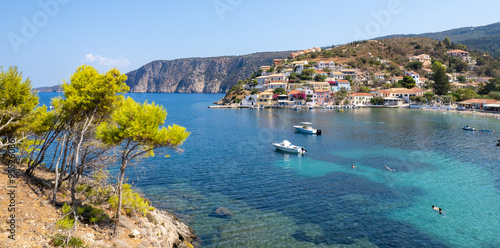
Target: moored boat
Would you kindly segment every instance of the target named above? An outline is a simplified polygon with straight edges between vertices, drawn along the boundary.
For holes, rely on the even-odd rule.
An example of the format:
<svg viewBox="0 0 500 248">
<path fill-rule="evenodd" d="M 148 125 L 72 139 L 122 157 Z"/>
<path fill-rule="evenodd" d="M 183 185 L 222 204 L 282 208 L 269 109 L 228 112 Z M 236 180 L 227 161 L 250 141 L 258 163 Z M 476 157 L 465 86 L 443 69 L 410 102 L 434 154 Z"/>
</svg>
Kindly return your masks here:
<svg viewBox="0 0 500 248">
<path fill-rule="evenodd" d="M 272 143 L 277 149 L 286 152 L 302 154 L 306 153 L 307 151 L 304 147 L 291 144 L 289 141 L 285 140 L 283 142 L 279 143 Z"/>
<path fill-rule="evenodd" d="M 477 131 L 477 129 L 469 126 L 465 126 L 461 129 L 468 131 Z"/>
<path fill-rule="evenodd" d="M 315 129 L 311 127 L 312 123 L 310 122 L 302 122 L 301 125 L 296 125 L 292 126 L 296 129 L 296 132 L 298 132 L 310 134 L 316 134 L 321 135 L 322 131 L 319 129 Z"/>
</svg>

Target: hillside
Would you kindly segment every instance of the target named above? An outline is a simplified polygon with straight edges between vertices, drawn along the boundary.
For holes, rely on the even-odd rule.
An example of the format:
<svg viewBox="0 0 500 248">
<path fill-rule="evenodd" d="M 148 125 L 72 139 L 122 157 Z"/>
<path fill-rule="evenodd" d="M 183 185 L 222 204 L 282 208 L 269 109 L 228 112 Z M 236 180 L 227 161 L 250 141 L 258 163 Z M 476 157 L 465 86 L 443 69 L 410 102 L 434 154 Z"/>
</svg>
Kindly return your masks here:
<svg viewBox="0 0 500 248">
<path fill-rule="evenodd" d="M 128 79 L 126 82 L 132 92 L 184 93 L 218 93 L 225 92 L 235 84 L 239 79 L 243 79 L 263 65 L 271 65 L 274 59 L 287 57 L 290 53 L 288 50 L 284 52 L 269 52 L 257 53 L 240 56 L 229 56 L 205 58 L 189 58 L 170 60 L 159 60 L 151 62 L 134 71 L 127 73 Z"/>
<path fill-rule="evenodd" d="M 476 49 L 484 52 L 488 52 L 490 55 L 498 57 L 500 56 L 500 22 L 493 24 L 475 27 L 465 27 L 440 32 L 417 34 L 409 34 L 405 35 L 401 34 L 393 35 L 377 38 L 377 40 L 382 39 L 401 37 L 424 37 L 438 40 L 442 40 L 447 36 L 452 42 L 466 45 L 470 49 Z"/>
</svg>

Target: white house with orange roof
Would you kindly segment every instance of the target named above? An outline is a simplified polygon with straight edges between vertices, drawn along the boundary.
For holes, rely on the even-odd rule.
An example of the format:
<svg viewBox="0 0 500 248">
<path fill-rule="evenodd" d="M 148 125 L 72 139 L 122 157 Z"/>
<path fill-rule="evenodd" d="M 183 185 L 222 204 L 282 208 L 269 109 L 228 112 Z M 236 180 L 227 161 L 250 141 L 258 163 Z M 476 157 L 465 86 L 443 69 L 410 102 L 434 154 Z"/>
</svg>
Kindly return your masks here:
<svg viewBox="0 0 500 248">
<path fill-rule="evenodd" d="M 383 73 L 375 73 L 374 76 L 375 80 L 385 80 L 385 74 Z"/>
<path fill-rule="evenodd" d="M 469 52 L 461 50 L 452 50 L 447 52 L 447 54 L 451 56 L 458 57 L 465 61 L 469 62 L 471 58 L 470 59 Z"/>
<path fill-rule="evenodd" d="M 350 103 L 356 106 L 364 106 L 372 104 L 370 102 L 370 101 L 373 97 L 373 95 L 368 93 L 354 93 L 348 96 Z"/>
<path fill-rule="evenodd" d="M 415 81 L 416 82 L 416 86 L 421 87 L 422 85 L 420 81 L 420 74 L 417 74 L 419 73 L 412 71 L 408 71 L 410 72 L 406 72 L 405 75 L 408 76 L 412 77 Z"/>
</svg>

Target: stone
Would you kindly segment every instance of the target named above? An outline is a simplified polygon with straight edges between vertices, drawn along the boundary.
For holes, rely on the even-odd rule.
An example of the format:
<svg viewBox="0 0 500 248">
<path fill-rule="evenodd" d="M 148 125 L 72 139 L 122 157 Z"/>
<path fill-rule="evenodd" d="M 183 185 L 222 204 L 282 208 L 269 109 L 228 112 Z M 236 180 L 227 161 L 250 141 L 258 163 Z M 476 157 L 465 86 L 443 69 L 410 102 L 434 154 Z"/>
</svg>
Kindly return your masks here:
<svg viewBox="0 0 500 248">
<path fill-rule="evenodd" d="M 138 230 L 134 229 L 129 236 L 131 238 L 139 238 L 140 236 L 140 232 Z"/>
<path fill-rule="evenodd" d="M 213 211 L 211 215 L 212 217 L 225 218 L 231 218 L 233 215 L 229 210 L 223 207 L 219 207 Z"/>
</svg>

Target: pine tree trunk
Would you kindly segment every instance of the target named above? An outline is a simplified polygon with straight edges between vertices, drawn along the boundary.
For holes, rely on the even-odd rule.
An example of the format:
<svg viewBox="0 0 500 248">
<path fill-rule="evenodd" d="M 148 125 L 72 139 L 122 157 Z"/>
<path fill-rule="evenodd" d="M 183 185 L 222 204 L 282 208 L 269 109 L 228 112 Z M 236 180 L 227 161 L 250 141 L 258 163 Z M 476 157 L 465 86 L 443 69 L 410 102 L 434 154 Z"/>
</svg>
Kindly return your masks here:
<svg viewBox="0 0 500 248">
<path fill-rule="evenodd" d="M 59 164 L 60 160 L 63 155 L 63 153 L 66 141 L 66 134 L 64 134 L 63 139 L 61 143 L 62 144 L 60 154 L 60 156 L 59 156 L 55 166 L 55 182 L 53 194 L 53 202 L 54 206 L 56 204 L 58 183 L 59 177 Z"/>
<path fill-rule="evenodd" d="M 119 230 L 118 228 L 121 210 L 122 204 L 122 185 L 124 177 L 124 174 L 126 166 L 122 162 L 122 165 L 120 169 L 120 175 L 118 179 L 118 195 L 119 197 L 118 202 L 118 206 L 117 211 L 115 217 L 114 237 L 118 236 L 118 232 Z"/>
</svg>

